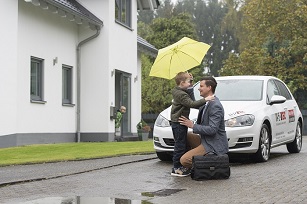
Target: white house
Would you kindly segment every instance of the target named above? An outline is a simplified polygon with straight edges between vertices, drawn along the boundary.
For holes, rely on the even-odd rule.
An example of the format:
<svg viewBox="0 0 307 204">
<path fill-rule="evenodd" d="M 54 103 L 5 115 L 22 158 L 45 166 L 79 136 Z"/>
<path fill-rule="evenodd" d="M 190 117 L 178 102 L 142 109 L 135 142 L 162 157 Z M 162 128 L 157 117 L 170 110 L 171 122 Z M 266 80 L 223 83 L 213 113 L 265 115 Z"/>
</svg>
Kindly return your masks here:
<svg viewBox="0 0 307 204">
<path fill-rule="evenodd" d="M 113 116 L 119 106 L 123 105 L 127 107 L 127 112 L 123 117 L 122 135 L 136 135 L 136 125 L 141 119 L 141 73 L 140 52 L 145 52 L 153 56 L 157 55 L 157 49 L 141 38 L 137 36 L 137 9 L 156 9 L 159 5 L 158 0 L 19 0 L 7 0 L 1 2 L 1 9 L 0 16 L 4 24 L 0 29 L 1 58 L 0 77 L 0 147 L 16 146 L 29 144 L 83 141 L 113 141 L 115 130 Z"/>
</svg>

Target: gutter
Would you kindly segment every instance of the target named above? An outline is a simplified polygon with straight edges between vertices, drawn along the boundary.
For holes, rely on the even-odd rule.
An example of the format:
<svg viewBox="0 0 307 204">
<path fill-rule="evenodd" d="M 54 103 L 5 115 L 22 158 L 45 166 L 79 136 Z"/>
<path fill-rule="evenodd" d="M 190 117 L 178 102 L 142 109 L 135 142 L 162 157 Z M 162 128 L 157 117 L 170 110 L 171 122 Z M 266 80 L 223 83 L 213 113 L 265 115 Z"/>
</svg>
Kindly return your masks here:
<svg viewBox="0 0 307 204">
<path fill-rule="evenodd" d="M 49 9 L 48 8 L 48 4 L 53 6 L 56 8 L 55 11 L 52 12 L 54 13 L 58 13 L 58 9 L 57 8 L 59 8 L 64 11 L 74 16 L 78 16 L 87 21 L 93 25 L 103 25 L 103 21 L 102 21 L 89 11 L 85 8 L 77 1 L 71 1 L 55 0 L 44 0 L 47 4 L 45 8 Z M 31 2 L 34 0 L 28 0 Z"/>
<path fill-rule="evenodd" d="M 77 108 L 77 128 L 76 132 L 77 136 L 77 142 L 80 142 L 81 135 L 80 132 L 81 120 L 80 113 L 81 105 L 80 107 L 81 99 L 81 46 L 93 39 L 97 37 L 100 33 L 101 27 L 99 26 L 95 26 L 97 31 L 95 35 L 89 37 L 82 41 L 77 45 Z"/>
</svg>

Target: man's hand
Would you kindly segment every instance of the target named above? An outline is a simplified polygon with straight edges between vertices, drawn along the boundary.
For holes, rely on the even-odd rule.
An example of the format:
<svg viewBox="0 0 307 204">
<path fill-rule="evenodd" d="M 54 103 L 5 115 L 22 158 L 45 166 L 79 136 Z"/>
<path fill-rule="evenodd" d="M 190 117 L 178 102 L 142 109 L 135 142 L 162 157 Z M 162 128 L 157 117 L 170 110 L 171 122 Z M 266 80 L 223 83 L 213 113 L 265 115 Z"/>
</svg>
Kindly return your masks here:
<svg viewBox="0 0 307 204">
<path fill-rule="evenodd" d="M 190 128 L 193 128 L 194 124 L 192 121 L 183 116 L 179 117 L 179 120 L 178 120 L 181 125 L 184 125 Z"/>
<path fill-rule="evenodd" d="M 210 95 L 212 96 L 208 96 L 204 99 L 207 101 L 210 101 L 215 99 L 215 95 Z"/>
<path fill-rule="evenodd" d="M 193 75 L 192 74 L 187 72 L 189 74 L 190 78 L 189 77 L 190 87 L 193 87 Z"/>
</svg>

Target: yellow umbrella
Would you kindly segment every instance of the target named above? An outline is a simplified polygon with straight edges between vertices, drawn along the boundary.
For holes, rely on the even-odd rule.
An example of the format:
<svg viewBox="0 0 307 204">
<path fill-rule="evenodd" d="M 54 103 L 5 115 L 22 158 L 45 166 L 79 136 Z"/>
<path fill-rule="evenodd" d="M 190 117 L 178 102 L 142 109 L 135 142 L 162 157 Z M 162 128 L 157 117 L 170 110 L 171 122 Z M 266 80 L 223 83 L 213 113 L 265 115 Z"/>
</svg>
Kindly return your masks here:
<svg viewBox="0 0 307 204">
<path fill-rule="evenodd" d="M 150 72 L 149 76 L 153 76 L 167 79 L 171 79 L 175 77 L 177 73 L 188 70 L 194 67 L 199 65 L 202 61 L 205 55 L 210 47 L 210 45 L 200 42 L 194 40 L 184 36 L 181 40 L 171 45 L 164 48 L 160 49 L 153 65 Z"/>
</svg>

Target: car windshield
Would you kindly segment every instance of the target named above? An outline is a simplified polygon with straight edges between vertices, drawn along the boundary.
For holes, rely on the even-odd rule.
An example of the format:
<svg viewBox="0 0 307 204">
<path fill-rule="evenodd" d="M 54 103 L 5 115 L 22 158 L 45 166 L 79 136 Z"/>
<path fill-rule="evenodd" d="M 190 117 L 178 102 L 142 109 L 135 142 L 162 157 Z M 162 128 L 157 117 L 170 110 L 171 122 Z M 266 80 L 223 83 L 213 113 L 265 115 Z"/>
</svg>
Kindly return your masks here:
<svg viewBox="0 0 307 204">
<path fill-rule="evenodd" d="M 220 100 L 221 101 L 258 101 L 262 100 L 263 86 L 263 80 L 238 79 L 231 79 L 227 80 L 217 80 L 218 85 L 216 89 L 215 94 Z M 194 91 L 195 99 L 197 100 L 201 98 L 201 97 L 198 90 L 199 86 L 199 81 L 194 87 Z"/>
</svg>

